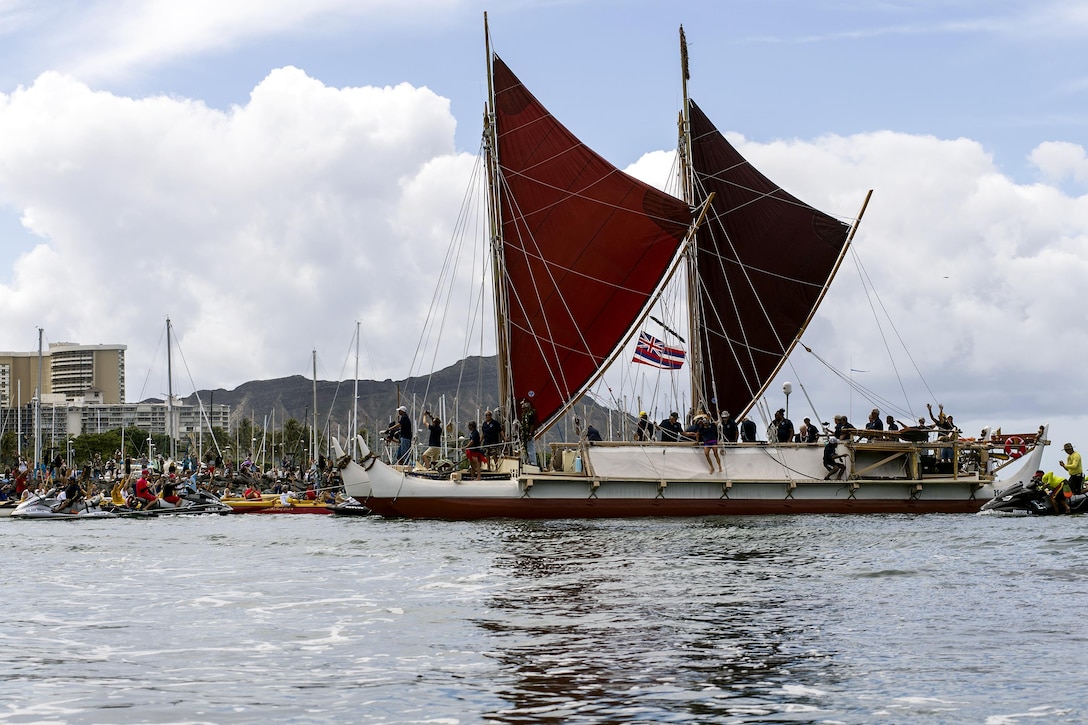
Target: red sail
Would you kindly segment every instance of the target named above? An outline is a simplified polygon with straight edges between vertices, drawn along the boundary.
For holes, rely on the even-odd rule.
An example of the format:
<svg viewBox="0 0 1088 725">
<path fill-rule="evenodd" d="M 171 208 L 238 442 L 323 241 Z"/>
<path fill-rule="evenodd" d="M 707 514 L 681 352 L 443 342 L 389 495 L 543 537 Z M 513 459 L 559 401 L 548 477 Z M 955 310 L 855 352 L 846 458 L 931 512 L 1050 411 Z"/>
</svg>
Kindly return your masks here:
<svg viewBox="0 0 1088 725">
<path fill-rule="evenodd" d="M 816 307 L 846 242 L 850 227 L 788 194 L 748 163 L 713 125 L 693 101 L 690 105 L 691 163 L 695 173 L 695 202 L 715 192 L 709 219 L 697 232 L 698 302 L 699 336 L 703 365 L 700 396 L 703 403 L 735 415 L 748 409 L 777 371 Z"/>
<path fill-rule="evenodd" d="M 496 55 L 493 64 L 494 96 L 504 257 L 508 300 L 509 355 L 512 391 L 516 400 L 531 399 L 542 424 L 547 424 L 593 378 L 631 328 L 661 282 L 692 220 L 688 205 L 621 172 L 579 141 L 540 104 Z"/>
</svg>

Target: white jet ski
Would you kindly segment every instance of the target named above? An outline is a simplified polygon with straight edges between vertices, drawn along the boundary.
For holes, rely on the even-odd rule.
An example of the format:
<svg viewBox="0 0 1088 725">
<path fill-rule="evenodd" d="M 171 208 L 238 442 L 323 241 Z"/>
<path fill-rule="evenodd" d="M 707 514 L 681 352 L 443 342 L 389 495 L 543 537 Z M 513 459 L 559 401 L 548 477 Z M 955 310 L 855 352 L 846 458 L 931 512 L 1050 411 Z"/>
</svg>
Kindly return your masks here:
<svg viewBox="0 0 1088 725">
<path fill-rule="evenodd" d="M 118 514 L 112 511 L 101 508 L 99 504 L 100 497 L 93 497 L 89 500 L 83 499 L 70 504 L 54 495 L 31 494 L 10 513 L 11 518 L 26 519 L 47 519 L 74 520 L 96 518 L 117 518 Z"/>
</svg>

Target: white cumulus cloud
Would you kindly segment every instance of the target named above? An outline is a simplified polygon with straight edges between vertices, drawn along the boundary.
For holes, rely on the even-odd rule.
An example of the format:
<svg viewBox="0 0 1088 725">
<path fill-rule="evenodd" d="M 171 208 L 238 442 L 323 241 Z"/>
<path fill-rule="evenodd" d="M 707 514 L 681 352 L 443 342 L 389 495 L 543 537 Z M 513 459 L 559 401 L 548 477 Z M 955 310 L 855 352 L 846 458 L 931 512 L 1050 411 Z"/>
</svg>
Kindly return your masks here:
<svg viewBox="0 0 1088 725">
<path fill-rule="evenodd" d="M 248 103 L 221 113 L 195 100 L 161 97 L 133 99 L 93 90 L 69 77 L 51 72 L 0 100 L 0 202 L 15 209 L 42 243 L 17 260 L 11 282 L 0 287 L 4 338 L 17 341 L 36 325 L 43 325 L 52 341 L 122 342 L 133 346 L 131 365 L 146 362 L 138 336 L 154 336 L 168 314 L 173 317 L 190 363 L 216 382 L 299 372 L 283 361 L 299 359 L 329 328 L 340 331 L 333 339 L 349 339 L 357 318 L 381 329 L 411 310 L 398 309 L 398 290 L 416 277 L 421 262 L 445 246 L 425 226 L 432 215 L 450 218 L 441 195 L 412 206 L 413 227 L 397 215 L 403 196 L 441 168 L 440 177 L 471 161 L 453 152 L 454 121 L 445 98 L 408 86 L 332 89 L 293 67 L 274 70 L 253 91 Z"/>
</svg>

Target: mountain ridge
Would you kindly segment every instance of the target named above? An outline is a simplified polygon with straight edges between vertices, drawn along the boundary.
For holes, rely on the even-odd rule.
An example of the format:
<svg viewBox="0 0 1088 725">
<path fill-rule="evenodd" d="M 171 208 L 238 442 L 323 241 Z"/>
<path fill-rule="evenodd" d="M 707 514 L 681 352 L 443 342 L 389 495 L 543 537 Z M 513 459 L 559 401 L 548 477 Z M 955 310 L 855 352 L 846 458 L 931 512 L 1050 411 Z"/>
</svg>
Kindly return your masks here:
<svg viewBox="0 0 1088 725">
<path fill-rule="evenodd" d="M 497 358 L 473 356 L 433 373 L 397 381 L 390 379 L 382 381 L 358 379 L 359 426 L 369 429 L 388 426 L 398 405 L 405 405 L 418 416 L 427 408 L 440 415 L 444 397 L 447 417 L 468 420 L 497 402 Z M 185 403 L 196 404 L 198 399 L 209 405 L 222 404 L 231 406 L 230 419 L 232 427 L 243 418 L 255 420 L 257 424 L 271 427 L 273 418 L 278 426 L 291 417 L 303 423 L 312 422 L 315 388 L 317 401 L 318 426 L 324 430 L 327 426 L 335 433 L 338 425 L 346 430 L 352 417 L 355 379 L 340 381 L 318 380 L 295 375 L 287 377 L 244 382 L 231 390 L 223 388 L 199 390 L 182 399 Z M 471 372 L 472 385 L 470 389 L 464 382 Z"/>
</svg>

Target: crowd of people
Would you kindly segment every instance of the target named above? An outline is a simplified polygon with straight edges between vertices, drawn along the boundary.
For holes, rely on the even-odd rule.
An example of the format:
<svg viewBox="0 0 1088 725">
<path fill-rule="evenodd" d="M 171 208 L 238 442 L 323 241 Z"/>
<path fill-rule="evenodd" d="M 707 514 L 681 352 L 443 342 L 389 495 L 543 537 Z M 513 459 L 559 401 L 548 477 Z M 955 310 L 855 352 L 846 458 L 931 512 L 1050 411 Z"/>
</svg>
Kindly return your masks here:
<svg viewBox="0 0 1088 725">
<path fill-rule="evenodd" d="M 832 423 L 815 424 L 808 416 L 797 429 L 783 407 L 775 411 L 766 431 L 766 442 L 773 443 L 824 444 L 823 464 L 827 472 L 827 479 L 842 479 L 847 467 L 841 462 L 847 455 L 838 453 L 839 444 L 853 440 L 897 440 L 948 443 L 957 439 L 962 433 L 955 425 L 952 415 L 946 414 L 942 404 L 935 415 L 931 405 L 927 405 L 932 425 L 921 417 L 915 425 L 905 424 L 889 414 L 882 419 L 880 409 L 872 409 L 864 428 L 856 428 L 845 415 L 835 415 Z M 692 441 L 702 445 L 706 450 L 707 463 L 710 471 L 720 470 L 720 462 L 710 458 L 718 455 L 717 446 L 719 441 L 730 443 L 758 443 L 756 422 L 744 415 L 738 422 L 727 410 L 715 418 L 702 411 L 691 413 L 686 427 L 680 423 L 679 414 L 674 411 L 656 425 L 659 442 L 671 443 Z M 639 415 L 633 438 L 637 443 L 654 440 L 654 425 L 643 410 Z M 940 446 L 937 458 L 943 463 L 951 462 L 954 448 L 948 445 Z"/>
<path fill-rule="evenodd" d="M 951 414 L 946 413 L 942 403 L 935 412 L 932 405 L 927 405 L 929 421 L 920 416 L 916 423 L 906 423 L 875 408 L 871 410 L 863 427 L 856 427 L 845 414 L 834 415 L 831 422 L 815 422 L 807 416 L 797 428 L 783 407 L 775 411 L 766 429 L 766 442 L 822 445 L 826 479 L 841 480 L 846 474 L 845 453 L 839 453 L 840 444 L 852 441 L 903 441 L 935 444 L 932 450 L 934 462 L 951 465 L 955 449 L 952 443 L 962 435 Z M 421 415 L 421 430 L 427 431 L 427 445 L 419 460 L 425 469 L 451 470 L 460 465 L 472 479 L 479 479 L 485 471 L 497 469 L 496 460 L 504 456 L 520 454 L 521 462 L 539 464 L 535 453 L 536 411 L 527 399 L 519 402 L 519 416 L 513 423 L 513 440 L 520 444 L 519 449 L 512 446 L 496 413 L 487 409 L 480 424 L 473 420 L 466 424 L 467 431 L 457 436 L 457 444 L 447 449 L 443 444 L 452 429 L 427 410 Z M 639 411 L 631 436 L 634 442 L 693 443 L 703 447 L 707 467 L 711 473 L 722 470 L 720 443 L 759 443 L 757 423 L 747 415 L 736 418 L 726 410 L 715 416 L 700 410 L 688 412 L 686 425 L 675 410 L 655 425 L 646 411 Z M 407 466 L 413 465 L 412 440 L 412 421 L 405 406 L 398 406 L 394 420 L 385 432 L 390 448 L 389 460 Z M 579 432 L 584 440 L 591 443 L 603 441 L 600 431 L 591 424 Z M 1077 473 L 1070 473 L 1070 479 L 1079 487 L 1082 477 L 1078 463 L 1068 463 Z"/>
<path fill-rule="evenodd" d="M 506 433 L 496 414 L 491 410 L 486 410 L 480 423 L 475 420 L 468 421 L 465 434 L 458 436 L 456 449 L 463 453 L 463 459 L 472 478 L 478 480 L 484 470 L 497 470 L 499 458 L 514 452 L 507 439 Z M 413 466 L 413 423 L 406 406 L 397 407 L 393 422 L 382 432 L 389 450 L 389 461 L 402 466 Z M 427 444 L 420 456 L 420 462 L 424 469 L 443 470 L 447 467 L 452 468 L 454 464 L 445 457 L 449 452 L 443 446 L 447 430 L 440 419 L 429 410 L 424 410 L 421 417 L 421 431 L 426 430 Z M 514 436 L 520 443 L 520 450 L 526 461 L 536 461 L 535 436 L 537 429 L 536 410 L 527 398 L 520 403 L 520 415 L 514 423 Z"/>
<path fill-rule="evenodd" d="M 141 508 L 160 500 L 175 504 L 183 487 L 200 488 L 220 496 L 276 494 L 287 493 L 312 500 L 320 498 L 333 504 L 341 487 L 338 469 L 321 456 L 307 468 L 295 466 L 286 457 L 267 471 L 260 471 L 249 453 L 239 465 L 215 452 L 206 453 L 204 465 L 200 465 L 201 458 L 187 453 L 177 462 L 167 460 L 163 457 L 126 457 L 117 451 L 105 460 L 98 454 L 80 468 L 69 468 L 61 455 L 40 463 L 35 477 L 34 465 L 22 457 L 0 477 L 0 501 L 21 501 L 33 494 L 49 497 L 55 496 L 69 507 L 77 501 L 103 497 L 108 490 L 111 503 Z"/>
</svg>

